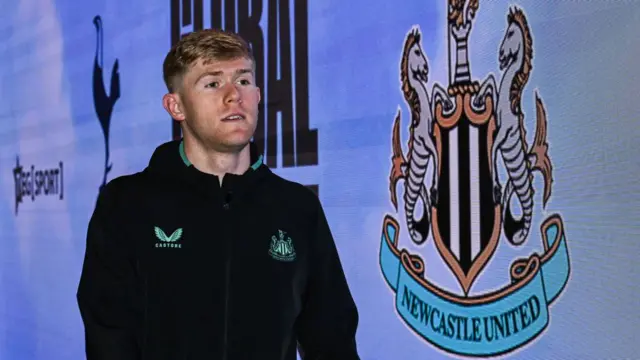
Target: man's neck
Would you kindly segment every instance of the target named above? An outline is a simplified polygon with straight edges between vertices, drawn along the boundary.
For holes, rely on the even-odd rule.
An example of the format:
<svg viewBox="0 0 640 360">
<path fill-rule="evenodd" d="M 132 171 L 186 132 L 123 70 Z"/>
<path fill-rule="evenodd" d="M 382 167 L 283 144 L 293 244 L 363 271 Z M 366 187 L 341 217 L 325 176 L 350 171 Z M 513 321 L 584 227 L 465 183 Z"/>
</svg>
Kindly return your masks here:
<svg viewBox="0 0 640 360">
<path fill-rule="evenodd" d="M 240 175 L 246 172 L 250 165 L 250 145 L 245 146 L 240 152 L 222 152 L 206 148 L 196 141 L 185 139 L 184 140 L 184 151 L 189 161 L 199 170 L 206 173 L 215 175 L 219 177 L 221 184 L 224 174 L 233 174 Z"/>
</svg>

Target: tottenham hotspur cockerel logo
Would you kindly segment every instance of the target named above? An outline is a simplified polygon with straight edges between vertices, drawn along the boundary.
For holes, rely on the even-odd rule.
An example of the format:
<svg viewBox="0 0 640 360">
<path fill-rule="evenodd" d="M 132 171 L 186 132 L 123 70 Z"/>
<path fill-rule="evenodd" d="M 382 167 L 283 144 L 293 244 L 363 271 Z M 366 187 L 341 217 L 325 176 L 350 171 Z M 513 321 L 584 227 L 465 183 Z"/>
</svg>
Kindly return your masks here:
<svg viewBox="0 0 640 360">
<path fill-rule="evenodd" d="M 513 261 L 510 269 L 489 276 L 504 276 L 504 287 L 489 293 L 474 293 L 473 286 L 494 255 L 501 239 L 518 248 L 531 240 L 539 214 L 534 213 L 537 190 L 534 186 L 534 176 L 541 176 L 544 186 L 540 198 L 545 209 L 552 192 L 553 168 L 547 138 L 548 121 L 545 105 L 538 91 L 534 93 L 535 117 L 529 118 L 522 109 L 522 97 L 533 68 L 532 34 L 524 11 L 516 7 L 507 11 L 505 31 L 498 52 L 499 79 L 490 73 L 483 82 L 472 77 L 468 43 L 479 0 L 449 0 L 448 15 L 449 45 L 452 62 L 449 67 L 449 85 L 429 84 L 429 61 L 421 46 L 421 33 L 416 25 L 405 37 L 400 63 L 401 90 L 409 110 L 406 119 L 410 134 L 404 152 L 400 134 L 402 114 L 399 109 L 393 125 L 391 167 L 389 186 L 391 202 L 396 210 L 404 212 L 403 226 L 389 214 L 383 220 L 380 265 L 384 277 L 396 295 L 397 312 L 410 329 L 441 350 L 455 354 L 490 357 L 514 351 L 539 336 L 548 324 L 551 304 L 562 292 L 569 278 L 569 258 L 562 220 L 558 214 L 549 215 L 540 225 L 541 251 Z M 459 290 L 454 292 L 439 286 L 431 277 L 421 254 L 401 244 L 406 240 L 424 248 L 429 238 L 457 281 Z M 531 145 L 527 139 L 527 130 L 533 124 L 534 130 Z"/>
<path fill-rule="evenodd" d="M 103 23 L 100 15 L 96 15 L 93 20 L 96 30 L 96 46 L 93 69 L 92 85 L 95 111 L 101 126 L 104 138 L 105 152 L 104 169 L 102 183 L 99 188 L 100 193 L 108 182 L 107 177 L 112 168 L 112 164 L 110 161 L 110 149 L 109 144 L 111 119 L 115 104 L 121 95 L 120 90 L 120 82 L 119 63 L 117 59 L 115 60 L 111 70 L 110 89 L 109 95 L 107 95 L 103 77 L 104 72 L 103 51 Z"/>
</svg>

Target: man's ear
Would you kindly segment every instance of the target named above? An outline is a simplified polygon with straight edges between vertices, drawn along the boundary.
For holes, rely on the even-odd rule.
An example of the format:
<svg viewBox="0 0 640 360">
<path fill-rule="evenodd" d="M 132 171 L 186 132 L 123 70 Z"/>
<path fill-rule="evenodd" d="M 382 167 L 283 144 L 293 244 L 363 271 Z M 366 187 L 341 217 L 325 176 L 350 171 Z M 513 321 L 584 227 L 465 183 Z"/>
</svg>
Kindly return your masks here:
<svg viewBox="0 0 640 360">
<path fill-rule="evenodd" d="M 179 93 L 168 93 L 163 96 L 163 106 L 172 118 L 177 121 L 184 121 L 187 115 L 184 113 L 184 109 Z"/>
</svg>

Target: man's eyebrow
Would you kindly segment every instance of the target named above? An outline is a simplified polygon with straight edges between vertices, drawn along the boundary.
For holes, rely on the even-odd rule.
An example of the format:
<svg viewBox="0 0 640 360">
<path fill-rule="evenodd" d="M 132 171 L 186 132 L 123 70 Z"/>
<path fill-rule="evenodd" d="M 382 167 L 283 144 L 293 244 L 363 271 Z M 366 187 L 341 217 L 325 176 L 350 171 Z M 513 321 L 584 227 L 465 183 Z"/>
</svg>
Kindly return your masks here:
<svg viewBox="0 0 640 360">
<path fill-rule="evenodd" d="M 220 76 L 224 74 L 224 72 L 220 70 L 216 70 L 214 71 L 206 71 L 201 74 L 196 80 L 195 83 L 197 83 L 207 76 Z M 249 68 L 240 68 L 242 69 L 237 69 L 235 72 L 236 75 L 251 74 L 253 73 L 253 69 Z"/>
<path fill-rule="evenodd" d="M 243 69 L 238 69 L 236 70 L 236 74 L 240 74 L 253 73 L 253 70 L 250 68 L 241 68 Z"/>
<path fill-rule="evenodd" d="M 197 83 L 207 76 L 219 76 L 223 74 L 223 72 L 221 71 L 206 71 L 199 75 L 195 82 L 196 83 Z"/>
</svg>

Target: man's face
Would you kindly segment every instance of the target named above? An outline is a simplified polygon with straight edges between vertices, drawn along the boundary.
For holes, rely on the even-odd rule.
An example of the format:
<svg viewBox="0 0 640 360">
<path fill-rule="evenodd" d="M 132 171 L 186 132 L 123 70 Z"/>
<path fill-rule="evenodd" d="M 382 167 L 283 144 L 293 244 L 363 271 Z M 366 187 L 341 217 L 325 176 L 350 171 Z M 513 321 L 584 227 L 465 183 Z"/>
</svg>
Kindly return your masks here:
<svg viewBox="0 0 640 360">
<path fill-rule="evenodd" d="M 241 150 L 248 144 L 256 129 L 260 91 L 256 85 L 251 59 L 239 58 L 234 60 L 220 61 L 213 61 L 205 65 L 199 60 L 185 75 L 182 80 L 182 85 L 177 95 L 178 108 L 182 111 L 177 114 L 170 111 L 176 120 L 185 122 L 187 130 L 207 147 L 211 147 L 219 151 L 232 152 Z"/>
</svg>

